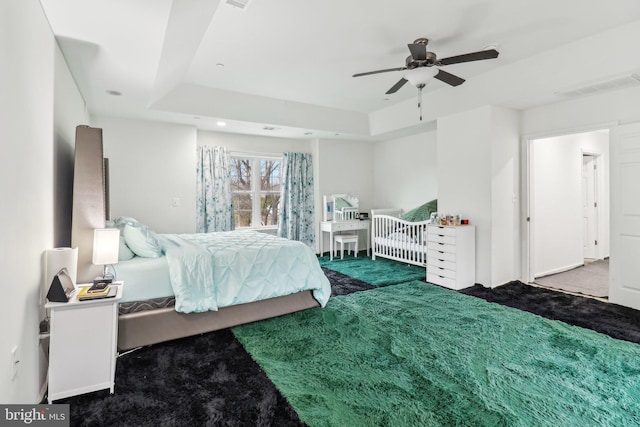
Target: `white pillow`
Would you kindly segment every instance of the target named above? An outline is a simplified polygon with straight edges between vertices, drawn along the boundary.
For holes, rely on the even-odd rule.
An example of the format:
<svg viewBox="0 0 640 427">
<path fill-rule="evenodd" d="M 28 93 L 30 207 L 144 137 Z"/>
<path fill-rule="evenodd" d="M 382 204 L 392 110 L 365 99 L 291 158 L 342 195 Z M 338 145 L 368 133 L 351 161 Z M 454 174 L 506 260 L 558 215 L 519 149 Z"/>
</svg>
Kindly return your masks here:
<svg viewBox="0 0 640 427">
<path fill-rule="evenodd" d="M 126 222 L 123 232 L 126 244 L 137 256 L 149 258 L 159 258 L 162 254 L 162 248 L 154 232 L 144 225 L 139 223 L 133 225 Z"/>
</svg>

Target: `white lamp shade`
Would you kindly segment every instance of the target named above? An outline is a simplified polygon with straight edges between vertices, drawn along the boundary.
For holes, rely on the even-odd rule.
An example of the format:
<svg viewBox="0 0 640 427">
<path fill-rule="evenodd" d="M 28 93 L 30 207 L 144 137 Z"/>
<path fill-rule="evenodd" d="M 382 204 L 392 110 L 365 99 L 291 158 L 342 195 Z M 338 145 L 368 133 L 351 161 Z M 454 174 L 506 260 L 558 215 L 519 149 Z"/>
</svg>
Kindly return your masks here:
<svg viewBox="0 0 640 427">
<path fill-rule="evenodd" d="M 108 229 L 94 229 L 93 255 L 92 262 L 95 265 L 103 265 L 114 264 L 118 262 L 120 229 L 110 228 Z"/>
<path fill-rule="evenodd" d="M 410 82 L 414 86 L 418 87 L 418 85 L 425 85 L 430 82 L 433 78 L 439 71 L 436 67 L 419 67 L 410 70 L 406 72 L 404 78 Z"/>
</svg>

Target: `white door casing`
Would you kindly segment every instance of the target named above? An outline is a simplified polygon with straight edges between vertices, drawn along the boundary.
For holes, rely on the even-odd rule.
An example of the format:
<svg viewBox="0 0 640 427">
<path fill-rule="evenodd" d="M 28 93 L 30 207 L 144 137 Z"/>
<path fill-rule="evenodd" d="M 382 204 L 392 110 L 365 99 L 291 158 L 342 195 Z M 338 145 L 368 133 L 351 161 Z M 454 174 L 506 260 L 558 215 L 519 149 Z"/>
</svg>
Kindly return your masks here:
<svg viewBox="0 0 640 427">
<path fill-rule="evenodd" d="M 583 217 L 583 254 L 584 258 L 597 258 L 596 244 L 597 228 L 597 194 L 596 187 L 597 183 L 595 166 L 596 162 L 595 157 L 592 155 L 583 154 L 582 181 L 582 195 Z"/>
<path fill-rule="evenodd" d="M 611 191 L 610 210 L 611 237 L 610 248 L 610 293 L 609 298 L 611 302 L 640 310 L 640 123 L 636 123 L 612 128 L 612 142 L 610 148 L 611 157 L 610 166 Z"/>
</svg>

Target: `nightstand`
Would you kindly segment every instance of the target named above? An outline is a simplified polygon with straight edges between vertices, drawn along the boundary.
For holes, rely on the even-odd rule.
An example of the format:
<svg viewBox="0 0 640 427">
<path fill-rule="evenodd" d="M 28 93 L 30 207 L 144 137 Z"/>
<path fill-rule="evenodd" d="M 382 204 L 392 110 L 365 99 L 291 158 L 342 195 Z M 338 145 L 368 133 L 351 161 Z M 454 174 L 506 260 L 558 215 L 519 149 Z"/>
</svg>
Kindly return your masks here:
<svg viewBox="0 0 640 427">
<path fill-rule="evenodd" d="M 111 393 L 114 393 L 116 359 L 117 359 L 118 303 L 122 296 L 124 285 L 120 282 L 113 282 L 118 291 L 115 297 L 84 301 L 78 301 L 77 296 L 80 287 L 85 285 L 78 285 L 73 297 L 67 303 L 49 302 L 44 307 L 49 311 L 50 327 L 48 402 L 67 397 L 109 388 Z"/>
</svg>

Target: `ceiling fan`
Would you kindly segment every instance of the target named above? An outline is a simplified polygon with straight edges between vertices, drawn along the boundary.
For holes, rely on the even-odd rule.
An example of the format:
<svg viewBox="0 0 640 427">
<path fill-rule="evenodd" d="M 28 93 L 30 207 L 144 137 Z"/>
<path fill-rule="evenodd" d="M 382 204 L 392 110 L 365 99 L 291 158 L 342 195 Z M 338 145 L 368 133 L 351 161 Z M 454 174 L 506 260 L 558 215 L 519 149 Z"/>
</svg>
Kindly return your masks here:
<svg viewBox="0 0 640 427">
<path fill-rule="evenodd" d="M 464 79 L 440 69 L 438 67 L 454 64 L 489 59 L 498 58 L 499 52 L 493 48 L 445 58 L 438 59 L 435 53 L 427 51 L 428 38 L 418 38 L 411 44 L 407 44 L 411 54 L 406 58 L 404 67 L 386 69 L 354 74 L 353 77 L 357 77 L 395 71 L 406 71 L 405 75 L 386 92 L 386 94 L 392 94 L 396 92 L 408 82 L 419 89 L 419 106 L 421 109 L 421 98 L 422 90 L 433 77 L 452 86 L 457 86 L 464 83 Z M 420 118 L 422 121 L 422 114 Z"/>
</svg>

